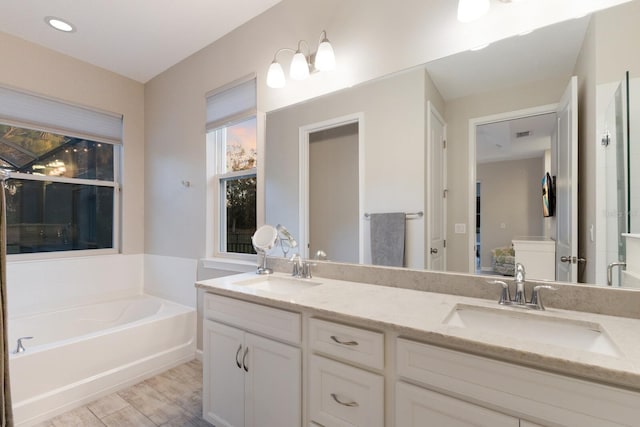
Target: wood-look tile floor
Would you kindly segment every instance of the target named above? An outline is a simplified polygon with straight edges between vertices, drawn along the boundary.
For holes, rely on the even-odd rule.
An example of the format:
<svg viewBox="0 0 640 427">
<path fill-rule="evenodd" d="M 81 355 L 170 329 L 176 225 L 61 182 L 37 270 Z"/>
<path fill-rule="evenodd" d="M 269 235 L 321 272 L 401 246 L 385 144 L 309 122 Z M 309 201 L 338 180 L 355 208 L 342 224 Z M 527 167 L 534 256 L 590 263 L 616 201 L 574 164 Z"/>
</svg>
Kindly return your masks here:
<svg viewBox="0 0 640 427">
<path fill-rule="evenodd" d="M 76 409 L 39 424 L 35 427 L 72 427 L 76 426 L 121 427 L 212 427 L 209 423 L 202 419 L 202 363 L 195 360 L 178 366 L 130 387 L 109 395 Z"/>
</svg>

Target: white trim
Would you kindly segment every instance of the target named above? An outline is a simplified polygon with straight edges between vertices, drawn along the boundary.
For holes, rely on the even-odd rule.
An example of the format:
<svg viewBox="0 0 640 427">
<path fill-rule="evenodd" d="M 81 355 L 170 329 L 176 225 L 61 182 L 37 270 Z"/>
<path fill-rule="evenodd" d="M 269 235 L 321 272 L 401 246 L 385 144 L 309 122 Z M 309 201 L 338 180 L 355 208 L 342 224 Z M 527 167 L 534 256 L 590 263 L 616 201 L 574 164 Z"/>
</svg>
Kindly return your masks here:
<svg viewBox="0 0 640 427">
<path fill-rule="evenodd" d="M 427 143 L 426 152 L 426 166 L 425 181 L 429 182 L 426 186 L 426 212 L 424 225 L 426 238 L 424 249 L 426 257 L 425 268 L 431 268 L 429 256 L 426 248 L 430 248 L 432 231 L 430 224 L 430 219 L 432 211 L 431 200 L 431 194 L 432 188 L 430 184 L 431 170 L 431 113 L 442 123 L 443 131 L 443 138 L 446 142 L 447 136 L 447 123 L 437 109 L 430 100 L 427 100 L 427 134 L 425 139 Z M 447 190 L 447 177 L 448 173 L 447 162 L 447 149 L 443 146 L 442 157 L 443 165 L 442 178 L 443 188 Z M 444 197 L 442 205 L 443 225 L 443 239 L 446 243 L 447 237 L 447 205 L 448 197 Z M 447 271 L 447 246 L 443 247 L 443 271 Z"/>
<path fill-rule="evenodd" d="M 107 187 L 118 187 L 118 183 L 116 182 L 115 169 L 114 172 L 114 181 L 107 181 L 87 179 L 72 178 L 55 176 L 30 174 L 15 172 L 9 172 L 9 179 L 17 179 L 33 181 L 39 181 L 59 183 L 96 186 Z M 114 155 L 114 168 L 117 161 Z"/>
<path fill-rule="evenodd" d="M 252 260 L 240 259 L 228 257 L 220 257 L 206 258 L 201 260 L 203 268 L 212 269 L 236 272 L 242 273 L 246 272 L 255 271 L 257 260 L 255 254 Z"/>
<path fill-rule="evenodd" d="M 265 163 L 266 159 L 266 114 L 261 112 L 256 115 L 256 148 L 257 152 L 256 179 L 257 180 L 256 187 L 256 222 L 257 228 L 265 224 L 266 218 L 265 190 L 266 186 Z"/>
<path fill-rule="evenodd" d="M 558 103 L 539 106 L 474 118 L 469 119 L 468 156 L 469 173 L 468 184 L 468 222 L 467 226 L 468 238 L 468 259 L 469 273 L 473 274 L 476 272 L 475 263 L 475 226 L 471 227 L 475 222 L 476 177 L 477 173 L 476 160 L 476 129 L 478 126 L 502 121 L 511 120 L 532 116 L 551 113 L 556 113 L 558 108 Z"/>
<path fill-rule="evenodd" d="M 29 261 L 42 260 L 83 257 L 105 255 L 116 255 L 120 253 L 117 248 L 106 248 L 104 249 L 94 249 L 72 250 L 67 250 L 44 252 L 25 253 L 15 254 L 7 254 L 7 262 Z"/>
<path fill-rule="evenodd" d="M 241 179 L 243 178 L 257 176 L 257 169 L 255 168 L 248 169 L 220 174 L 217 175 L 217 179 L 220 181 L 225 181 Z"/>
<path fill-rule="evenodd" d="M 364 264 L 364 185 L 365 181 L 364 130 L 364 112 L 359 112 L 299 127 L 299 197 L 299 231 L 300 253 L 304 258 L 308 258 L 309 214 L 309 137 L 311 133 L 355 123 L 358 123 L 358 158 L 359 168 L 358 172 L 359 188 L 359 233 L 359 263 Z"/>
<path fill-rule="evenodd" d="M 226 210 L 222 208 L 225 202 L 226 194 L 220 190 L 226 181 L 256 176 L 256 225 L 259 226 L 264 220 L 264 182 L 259 177 L 264 175 L 264 166 L 260 166 L 265 154 L 260 154 L 264 145 L 264 127 L 265 115 L 261 113 L 245 117 L 243 121 L 255 119 L 256 123 L 256 160 L 257 164 L 255 168 L 238 171 L 218 173 L 226 168 L 226 153 L 222 144 L 226 139 L 226 127 L 211 130 L 206 133 L 206 183 L 205 256 L 215 258 L 225 258 L 234 259 L 255 264 L 257 260 L 257 256 L 253 254 L 243 254 L 223 251 L 222 248 L 226 248 Z"/>
</svg>

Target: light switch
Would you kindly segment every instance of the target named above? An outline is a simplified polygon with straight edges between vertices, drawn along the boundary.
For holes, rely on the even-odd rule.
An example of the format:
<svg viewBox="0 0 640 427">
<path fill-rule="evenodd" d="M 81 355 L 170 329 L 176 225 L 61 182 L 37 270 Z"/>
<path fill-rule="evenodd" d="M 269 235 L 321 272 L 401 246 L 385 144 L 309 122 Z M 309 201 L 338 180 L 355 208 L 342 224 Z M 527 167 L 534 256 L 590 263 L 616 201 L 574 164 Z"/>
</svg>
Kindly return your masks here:
<svg viewBox="0 0 640 427">
<path fill-rule="evenodd" d="M 455 226 L 455 233 L 458 234 L 465 234 L 466 232 L 466 224 L 464 223 L 456 223 Z"/>
<path fill-rule="evenodd" d="M 500 228 L 502 229 L 506 229 L 506 223 L 500 223 Z"/>
</svg>

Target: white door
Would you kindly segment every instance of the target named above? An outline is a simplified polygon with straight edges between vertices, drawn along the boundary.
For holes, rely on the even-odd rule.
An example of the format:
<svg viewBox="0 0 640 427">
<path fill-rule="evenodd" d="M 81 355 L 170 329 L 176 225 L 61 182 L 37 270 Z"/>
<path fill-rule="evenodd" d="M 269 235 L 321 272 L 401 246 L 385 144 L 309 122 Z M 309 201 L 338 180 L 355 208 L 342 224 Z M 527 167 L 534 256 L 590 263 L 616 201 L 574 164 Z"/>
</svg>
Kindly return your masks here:
<svg viewBox="0 0 640 427">
<path fill-rule="evenodd" d="M 396 427 L 412 427 L 435 426 L 458 427 L 519 427 L 519 420 L 515 418 L 435 392 L 401 382 L 398 382 L 396 388 Z"/>
<path fill-rule="evenodd" d="M 426 221 L 428 246 L 426 250 L 426 268 L 430 270 L 442 271 L 446 270 L 445 242 L 446 218 L 445 212 L 446 208 L 446 183 L 445 122 L 432 104 L 428 102 L 427 130 L 428 134 L 427 163 L 429 167 L 428 179 L 427 210 Z"/>
<path fill-rule="evenodd" d="M 203 376 L 204 380 L 203 389 L 203 410 L 205 419 L 216 426 L 223 427 L 244 427 L 245 376 L 242 366 L 242 357 L 246 348 L 243 344 L 244 332 L 238 329 L 226 326 L 206 319 L 204 323 Z"/>
<path fill-rule="evenodd" d="M 242 367 L 246 369 L 245 382 L 245 414 L 247 427 L 284 426 L 301 426 L 301 400 L 302 396 L 301 377 L 301 349 L 257 336 L 249 333 L 245 333 L 245 344 L 249 351 Z"/>
<path fill-rule="evenodd" d="M 556 200 L 557 229 L 556 266 L 556 281 L 577 282 L 577 240 L 578 234 L 577 209 L 578 155 L 578 144 L 577 77 L 573 76 L 560 102 L 558 109 L 557 157 Z"/>
</svg>

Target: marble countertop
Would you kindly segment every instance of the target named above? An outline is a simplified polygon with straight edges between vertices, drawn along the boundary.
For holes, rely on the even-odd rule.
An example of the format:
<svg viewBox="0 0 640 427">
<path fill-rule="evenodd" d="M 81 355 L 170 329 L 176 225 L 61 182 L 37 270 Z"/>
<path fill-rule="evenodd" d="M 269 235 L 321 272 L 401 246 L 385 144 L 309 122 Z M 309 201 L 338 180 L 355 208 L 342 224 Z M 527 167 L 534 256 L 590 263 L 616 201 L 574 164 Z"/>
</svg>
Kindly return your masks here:
<svg viewBox="0 0 640 427">
<path fill-rule="evenodd" d="M 196 282 L 196 287 L 210 292 L 295 311 L 305 311 L 317 316 L 344 322 L 354 322 L 371 328 L 392 330 L 403 336 L 428 343 L 509 362 L 640 391 L 640 320 L 550 308 L 545 311 L 524 310 L 519 308 L 499 305 L 495 302 L 482 299 L 314 277 L 309 281 L 320 284 L 309 287 L 291 287 L 285 291 L 271 292 L 238 283 L 262 277 L 253 272 Z M 510 316 L 537 316 L 551 322 L 583 323 L 590 322 L 599 325 L 615 345 L 616 355 L 609 355 L 571 348 L 567 345 L 544 343 L 526 330 L 516 334 L 475 328 L 458 327 L 447 324 L 447 319 L 456 308 L 470 306 L 503 311 Z M 276 273 L 269 277 L 291 279 L 288 274 Z"/>
</svg>

